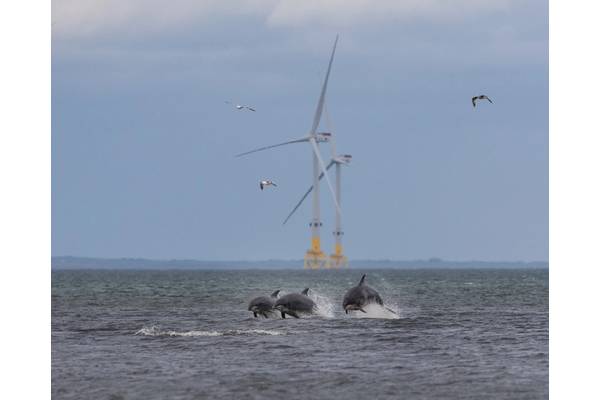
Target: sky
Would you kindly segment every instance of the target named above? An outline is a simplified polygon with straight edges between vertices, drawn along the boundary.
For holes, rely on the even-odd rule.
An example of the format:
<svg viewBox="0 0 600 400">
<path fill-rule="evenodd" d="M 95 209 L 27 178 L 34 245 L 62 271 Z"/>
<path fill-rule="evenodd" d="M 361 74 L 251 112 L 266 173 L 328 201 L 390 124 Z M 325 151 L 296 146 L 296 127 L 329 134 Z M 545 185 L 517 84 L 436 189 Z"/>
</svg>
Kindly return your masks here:
<svg viewBox="0 0 600 400">
<path fill-rule="evenodd" d="M 235 153 L 304 136 L 309 131 L 335 35 L 340 37 L 329 83 L 327 105 L 332 129 L 338 152 L 353 154 L 352 163 L 343 169 L 342 202 L 345 252 L 350 259 L 418 259 L 436 257 L 452 260 L 525 261 L 548 260 L 548 4 L 543 1 L 491 0 L 483 2 L 474 0 L 342 1 L 170 1 L 130 1 L 54 0 L 52 8 L 52 255 L 230 260 L 301 259 L 310 244 L 310 202 L 306 202 L 285 226 L 281 223 L 311 183 L 311 150 L 306 142 L 238 158 Z M 333 249 L 334 209 L 327 187 L 322 187 L 322 246 L 327 253 Z M 253 105 L 258 112 L 236 111 L 225 100 Z M 471 96 L 486 94 L 495 102 L 471 106 Z M 261 192 L 258 181 L 272 178 L 279 186 Z M 326 162 L 331 156 L 329 145 L 320 146 Z"/>
</svg>

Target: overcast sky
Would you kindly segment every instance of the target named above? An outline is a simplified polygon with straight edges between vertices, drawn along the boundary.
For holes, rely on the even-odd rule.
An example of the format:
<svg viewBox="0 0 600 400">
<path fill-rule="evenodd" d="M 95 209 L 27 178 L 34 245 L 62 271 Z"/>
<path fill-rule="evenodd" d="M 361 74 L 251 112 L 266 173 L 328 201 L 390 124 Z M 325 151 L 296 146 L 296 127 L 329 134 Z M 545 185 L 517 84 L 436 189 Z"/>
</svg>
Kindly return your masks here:
<svg viewBox="0 0 600 400">
<path fill-rule="evenodd" d="M 407 259 L 438 257 L 457 260 L 548 260 L 548 7 L 545 1 L 488 0 L 328 1 L 251 1 L 53 0 L 52 8 L 52 251 L 54 256 L 238 259 L 302 258 L 310 243 L 310 201 L 284 227 L 281 222 L 311 183 L 311 149 L 303 143 L 235 159 L 233 154 L 302 136 L 309 130 L 335 35 L 340 35 L 326 99 L 339 152 L 353 154 L 352 164 L 344 169 L 342 201 L 345 251 L 350 258 Z M 321 201 L 323 212 L 322 244 L 326 253 L 333 250 L 333 206 L 324 186 Z M 224 100 L 252 104 L 258 112 L 235 111 Z M 261 192 L 257 182 L 265 177 L 276 181 L 278 188 Z M 471 106 L 471 96 L 486 94 L 495 102 Z M 330 158 L 330 147 L 320 146 L 324 158 Z"/>
</svg>

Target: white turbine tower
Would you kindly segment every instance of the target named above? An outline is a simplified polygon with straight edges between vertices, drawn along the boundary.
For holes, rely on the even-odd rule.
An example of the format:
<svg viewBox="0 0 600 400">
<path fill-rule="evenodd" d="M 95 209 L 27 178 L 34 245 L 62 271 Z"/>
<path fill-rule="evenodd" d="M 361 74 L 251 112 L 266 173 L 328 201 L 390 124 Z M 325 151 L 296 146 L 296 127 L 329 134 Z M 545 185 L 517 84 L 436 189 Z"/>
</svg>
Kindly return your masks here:
<svg viewBox="0 0 600 400">
<path fill-rule="evenodd" d="M 320 154 L 317 143 L 330 141 L 331 133 L 316 133 L 322 114 L 329 77 L 338 39 L 336 36 L 325 79 L 321 91 L 311 129 L 308 136 L 290 141 L 260 148 L 236 155 L 238 157 L 264 150 L 293 143 L 310 142 L 313 152 L 313 216 L 310 224 L 311 230 L 311 248 L 306 252 L 304 260 L 304 267 L 310 269 L 318 269 L 327 265 L 327 256 L 321 251 L 320 240 L 320 228 L 322 224 L 320 220 L 319 185 L 319 176 L 321 171 L 323 172 L 331 193 L 338 212 L 341 212 L 333 187 L 326 172 L 326 167 Z"/>
<path fill-rule="evenodd" d="M 330 255 L 330 258 L 328 267 L 334 268 L 347 267 L 348 263 L 347 257 L 343 253 L 342 239 L 343 233 L 342 228 L 340 208 L 341 202 L 341 166 L 349 164 L 352 158 L 350 154 L 336 155 L 335 135 L 332 135 L 330 140 L 332 153 L 332 158 L 326 168 L 328 171 L 334 164 L 336 167 L 336 192 L 335 196 L 336 202 L 336 212 L 335 231 L 333 232 L 335 239 L 335 246 L 334 253 Z M 290 213 L 286 218 L 283 224 L 286 224 L 291 217 L 300 206 L 313 189 L 313 184 L 306 192 Z M 327 123 L 329 124 L 328 129 L 332 131 L 327 109 L 325 109 Z M 323 178 L 324 173 L 320 173 L 319 180 Z"/>
</svg>

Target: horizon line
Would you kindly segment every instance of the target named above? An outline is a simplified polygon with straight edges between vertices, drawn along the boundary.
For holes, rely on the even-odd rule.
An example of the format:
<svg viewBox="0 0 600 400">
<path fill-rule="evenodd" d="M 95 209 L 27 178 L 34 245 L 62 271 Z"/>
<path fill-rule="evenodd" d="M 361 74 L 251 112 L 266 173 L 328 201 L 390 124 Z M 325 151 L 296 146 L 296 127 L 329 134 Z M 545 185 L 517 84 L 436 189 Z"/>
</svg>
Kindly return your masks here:
<svg viewBox="0 0 600 400">
<path fill-rule="evenodd" d="M 102 260 L 140 260 L 158 262 L 165 261 L 174 262 L 181 261 L 210 262 L 225 263 L 229 262 L 244 263 L 271 262 L 302 262 L 304 258 L 290 259 L 279 258 L 243 260 L 245 259 L 228 259 L 224 260 L 212 259 L 182 258 L 154 258 L 127 256 L 119 257 L 74 256 L 72 255 L 61 255 L 59 256 L 51 256 L 51 259 L 68 258 L 93 259 Z M 374 258 L 361 258 L 349 259 L 349 261 L 394 262 L 413 262 L 446 263 L 450 262 L 461 263 L 470 263 L 474 262 L 491 263 L 549 263 L 549 260 L 495 260 L 473 259 L 464 260 L 448 259 L 444 259 L 440 257 L 431 257 L 427 258 L 406 259 Z"/>
</svg>

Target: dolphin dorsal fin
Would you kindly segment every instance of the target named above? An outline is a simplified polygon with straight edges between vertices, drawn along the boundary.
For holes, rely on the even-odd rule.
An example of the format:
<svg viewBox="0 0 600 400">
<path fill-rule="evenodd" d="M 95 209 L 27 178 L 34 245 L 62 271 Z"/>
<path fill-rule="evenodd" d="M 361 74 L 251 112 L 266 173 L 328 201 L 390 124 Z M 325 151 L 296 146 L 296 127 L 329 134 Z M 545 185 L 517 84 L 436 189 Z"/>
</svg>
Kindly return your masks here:
<svg viewBox="0 0 600 400">
<path fill-rule="evenodd" d="M 301 294 L 306 295 L 308 295 L 309 288 L 305 288 L 301 293 Z"/>
<path fill-rule="evenodd" d="M 277 298 L 278 295 L 280 291 L 281 290 L 277 290 L 271 294 L 271 297 Z"/>
<path fill-rule="evenodd" d="M 365 275 L 364 273 L 358 285 L 359 286 L 364 284 L 364 281 L 366 277 L 366 273 Z"/>
</svg>

